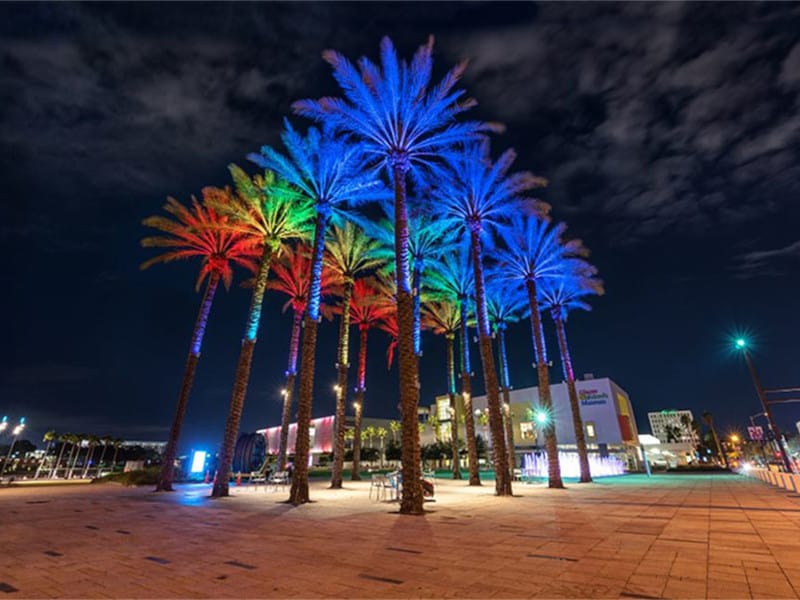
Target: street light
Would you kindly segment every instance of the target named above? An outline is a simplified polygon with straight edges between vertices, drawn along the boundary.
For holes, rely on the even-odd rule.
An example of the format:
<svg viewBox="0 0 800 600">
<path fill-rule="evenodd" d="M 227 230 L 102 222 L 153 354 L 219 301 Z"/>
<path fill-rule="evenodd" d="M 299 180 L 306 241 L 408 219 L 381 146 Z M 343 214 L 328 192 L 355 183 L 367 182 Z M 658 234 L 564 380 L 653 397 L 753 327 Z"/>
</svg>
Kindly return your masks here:
<svg viewBox="0 0 800 600">
<path fill-rule="evenodd" d="M 8 464 L 12 455 L 13 449 L 19 435 L 23 431 L 25 427 L 25 417 L 21 417 L 19 422 L 12 431 L 13 438 L 10 446 L 9 451 L 3 464 L 2 469 L 0 469 L 0 478 L 5 472 Z M 3 422 L 4 425 L 3 429 L 7 428 L 7 417 L 4 417 Z"/>
<path fill-rule="evenodd" d="M 0 433 L 6 430 L 8 426 L 8 418 L 7 416 L 3 416 L 2 421 L 0 421 Z"/>
<path fill-rule="evenodd" d="M 792 473 L 792 466 L 783 444 L 780 431 L 775 422 L 768 403 L 765 392 L 760 382 L 753 362 L 747 347 L 746 339 L 738 338 L 735 343 L 737 348 L 741 350 L 743 354 L 765 415 L 768 421 L 768 425 L 778 446 L 782 461 L 787 472 Z"/>
</svg>

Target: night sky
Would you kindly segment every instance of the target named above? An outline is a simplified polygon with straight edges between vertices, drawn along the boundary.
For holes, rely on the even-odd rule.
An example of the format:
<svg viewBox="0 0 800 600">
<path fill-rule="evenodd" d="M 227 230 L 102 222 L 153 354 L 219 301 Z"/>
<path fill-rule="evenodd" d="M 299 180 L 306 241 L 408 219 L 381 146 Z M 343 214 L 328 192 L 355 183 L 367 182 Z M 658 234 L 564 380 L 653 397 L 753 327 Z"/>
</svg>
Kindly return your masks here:
<svg viewBox="0 0 800 600">
<path fill-rule="evenodd" d="M 205 186 L 229 183 L 226 166 L 233 161 L 255 173 L 244 156 L 276 141 L 292 100 L 339 93 L 320 52 L 333 47 L 353 59 L 365 54 L 376 58 L 380 37 L 389 34 L 406 57 L 434 33 L 439 76 L 463 56 L 472 59 L 462 84 L 480 103 L 473 116 L 506 123 L 508 132 L 494 137 L 495 152 L 513 146 L 519 153 L 517 166 L 549 178 L 541 197 L 553 205 L 553 218 L 569 222 L 569 234 L 584 239 L 608 289 L 589 314 L 573 314 L 568 325 L 576 372 L 611 377 L 630 393 L 640 428 L 647 431 L 646 412 L 664 408 L 710 409 L 725 432 L 760 410 L 743 361 L 728 349 L 733 334 L 747 331 L 766 387 L 800 386 L 797 303 L 800 266 L 800 6 L 794 3 L 452 4 L 41 4 L 0 4 L 0 269 L 4 304 L 0 364 L 0 414 L 27 416 L 34 441 L 47 429 L 144 439 L 166 439 L 199 298 L 194 291 L 197 262 L 138 268 L 152 253 L 139 247 L 143 218 L 159 212 L 167 194 L 185 201 Z M 221 439 L 250 294 L 237 286 L 216 297 L 181 445 L 216 447 Z M 280 311 L 284 298 L 272 292 L 266 303 L 242 425 L 248 431 L 278 422 L 291 318 Z M 366 414 L 397 419 L 396 371 L 386 370 L 384 333 L 371 336 Z M 333 414 L 335 324 L 321 326 L 314 416 Z M 523 323 L 510 331 L 511 377 L 516 388 L 535 384 L 529 326 Z M 427 335 L 421 369 L 423 405 L 444 389 L 444 341 Z M 783 429 L 800 419 L 800 403 L 774 410 Z M 553 379 L 561 380 L 556 344 L 550 336 Z"/>
</svg>

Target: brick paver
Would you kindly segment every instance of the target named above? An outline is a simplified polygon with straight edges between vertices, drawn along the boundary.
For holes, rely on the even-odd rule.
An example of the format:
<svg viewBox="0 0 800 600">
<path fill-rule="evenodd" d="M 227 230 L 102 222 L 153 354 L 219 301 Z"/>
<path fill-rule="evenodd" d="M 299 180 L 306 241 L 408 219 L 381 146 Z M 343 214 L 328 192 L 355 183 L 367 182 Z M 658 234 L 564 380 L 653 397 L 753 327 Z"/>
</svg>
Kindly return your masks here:
<svg viewBox="0 0 800 600">
<path fill-rule="evenodd" d="M 469 489 L 463 482 L 438 481 L 436 501 L 423 518 L 398 515 L 395 504 L 369 501 L 369 482 L 345 483 L 345 490 L 327 490 L 324 482 L 312 483 L 312 504 L 294 508 L 282 502 L 287 493 L 233 487 L 234 498 L 209 500 L 209 486 L 183 486 L 172 495 L 108 485 L 1 489 L 0 498 L 0 597 L 174 598 L 179 597 L 339 597 L 724 598 L 797 598 L 800 591 L 800 500 L 794 495 L 736 475 L 662 475 L 651 478 L 628 476 L 552 491 L 540 485 L 515 484 L 516 498 L 495 498 L 492 485 Z"/>
</svg>

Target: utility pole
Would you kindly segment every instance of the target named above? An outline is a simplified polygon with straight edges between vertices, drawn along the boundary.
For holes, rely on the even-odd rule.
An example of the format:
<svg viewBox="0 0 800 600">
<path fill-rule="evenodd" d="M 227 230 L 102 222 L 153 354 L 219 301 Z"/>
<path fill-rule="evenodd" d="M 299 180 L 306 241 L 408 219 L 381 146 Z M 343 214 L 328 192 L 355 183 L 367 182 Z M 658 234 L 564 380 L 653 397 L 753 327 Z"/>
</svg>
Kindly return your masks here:
<svg viewBox="0 0 800 600">
<path fill-rule="evenodd" d="M 761 384 L 753 362 L 748 350 L 745 340 L 740 338 L 736 342 L 736 346 L 743 351 L 744 356 L 759 399 L 768 422 L 769 428 L 773 435 L 777 444 L 785 468 L 788 473 L 793 472 L 791 463 L 783 443 L 780 431 L 775 422 L 763 387 Z"/>
</svg>

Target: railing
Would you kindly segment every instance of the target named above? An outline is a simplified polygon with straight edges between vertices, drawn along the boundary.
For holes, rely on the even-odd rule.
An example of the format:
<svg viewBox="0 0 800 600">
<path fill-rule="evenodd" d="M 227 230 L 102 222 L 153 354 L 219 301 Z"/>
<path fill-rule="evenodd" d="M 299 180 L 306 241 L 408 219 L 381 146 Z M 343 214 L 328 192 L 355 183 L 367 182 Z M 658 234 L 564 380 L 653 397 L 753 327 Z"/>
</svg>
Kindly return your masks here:
<svg viewBox="0 0 800 600">
<path fill-rule="evenodd" d="M 751 468 L 741 471 L 742 474 L 756 478 L 764 482 L 796 493 L 800 493 L 800 475 L 774 471 L 766 469 L 754 468 Z"/>
</svg>

